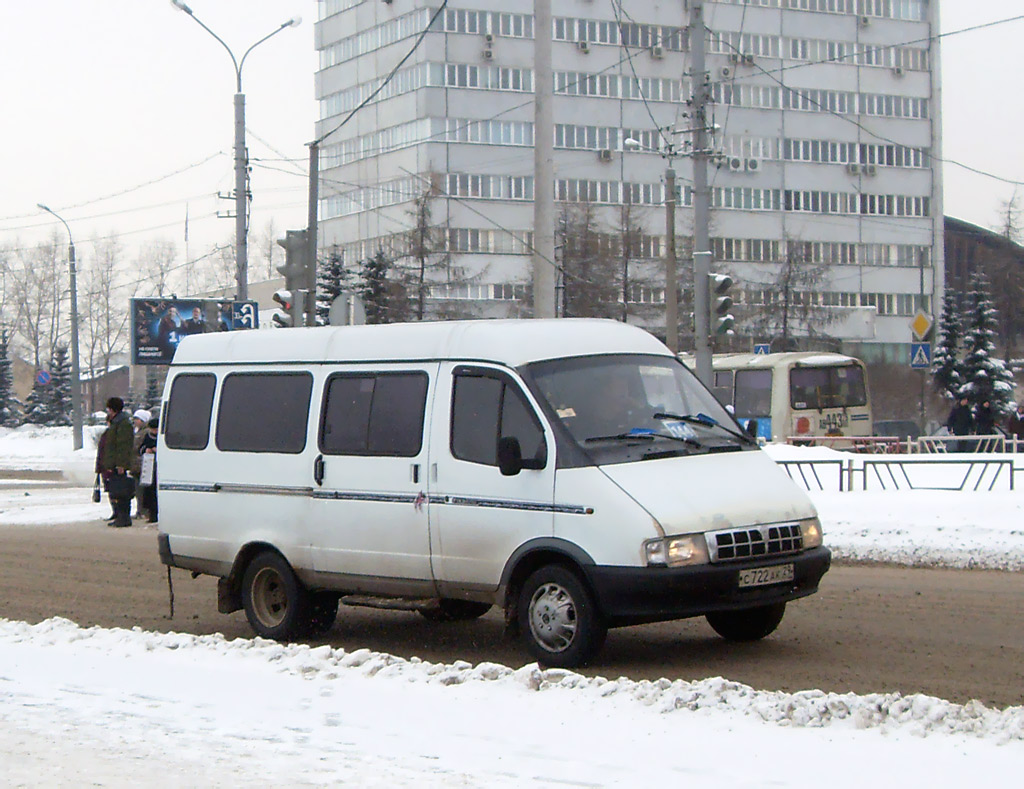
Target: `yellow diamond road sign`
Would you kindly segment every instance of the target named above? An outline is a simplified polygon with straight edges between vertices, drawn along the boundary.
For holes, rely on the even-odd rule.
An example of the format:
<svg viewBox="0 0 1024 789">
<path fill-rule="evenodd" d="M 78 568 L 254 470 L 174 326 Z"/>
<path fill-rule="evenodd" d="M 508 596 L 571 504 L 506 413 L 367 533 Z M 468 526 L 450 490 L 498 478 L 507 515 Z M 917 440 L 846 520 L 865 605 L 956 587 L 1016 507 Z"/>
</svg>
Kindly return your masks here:
<svg viewBox="0 0 1024 789">
<path fill-rule="evenodd" d="M 917 339 L 923 341 L 932 327 L 933 323 L 932 318 L 924 312 L 919 310 L 915 315 L 910 324 L 911 329 Z"/>
</svg>

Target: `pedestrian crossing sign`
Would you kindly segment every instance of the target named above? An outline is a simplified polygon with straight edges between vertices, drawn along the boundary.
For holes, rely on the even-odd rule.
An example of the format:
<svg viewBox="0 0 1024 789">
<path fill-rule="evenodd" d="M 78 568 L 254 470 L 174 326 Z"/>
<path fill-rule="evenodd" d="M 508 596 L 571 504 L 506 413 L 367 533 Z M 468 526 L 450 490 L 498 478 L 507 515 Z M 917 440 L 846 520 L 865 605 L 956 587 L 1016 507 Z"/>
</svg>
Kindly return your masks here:
<svg viewBox="0 0 1024 789">
<path fill-rule="evenodd" d="M 914 343 L 910 344 L 911 353 L 910 354 L 910 366 L 914 369 L 928 369 L 931 365 L 931 343 L 926 342 Z"/>
</svg>

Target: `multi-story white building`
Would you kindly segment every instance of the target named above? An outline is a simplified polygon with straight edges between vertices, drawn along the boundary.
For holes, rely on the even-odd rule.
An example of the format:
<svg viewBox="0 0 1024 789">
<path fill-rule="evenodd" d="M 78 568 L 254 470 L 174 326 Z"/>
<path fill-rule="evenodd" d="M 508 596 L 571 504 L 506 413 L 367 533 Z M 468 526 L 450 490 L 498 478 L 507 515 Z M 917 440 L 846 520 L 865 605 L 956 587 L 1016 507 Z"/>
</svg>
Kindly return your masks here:
<svg viewBox="0 0 1024 789">
<path fill-rule="evenodd" d="M 942 288 L 942 217 L 939 142 L 938 3 L 934 0 L 721 0 L 703 3 L 715 152 L 709 171 L 713 268 L 731 273 L 738 282 L 737 332 L 764 343 L 779 329 L 763 319 L 788 303 L 812 305 L 789 316 L 792 332 L 833 336 L 864 357 L 905 361 L 910 320 L 919 308 L 932 313 Z M 431 281 L 427 309 L 464 300 L 470 314 L 528 316 L 534 193 L 534 3 L 490 0 L 322 0 L 315 38 L 321 61 L 316 83 L 321 135 L 320 247 L 338 245 L 350 265 L 381 250 Z M 556 207 L 589 202 L 611 239 L 621 233 L 623 204 L 643 229 L 631 252 L 637 284 L 627 293 L 630 318 L 658 330 L 665 231 L 665 151 L 671 142 L 680 193 L 677 221 L 685 305 L 692 216 L 692 160 L 686 152 L 688 120 L 692 76 L 687 27 L 693 0 L 561 0 L 553 5 L 552 45 Z M 432 228 L 429 243 L 416 245 L 416 226 Z M 417 222 L 417 200 L 430 216 Z M 758 332 L 743 329 L 760 314 Z"/>
</svg>

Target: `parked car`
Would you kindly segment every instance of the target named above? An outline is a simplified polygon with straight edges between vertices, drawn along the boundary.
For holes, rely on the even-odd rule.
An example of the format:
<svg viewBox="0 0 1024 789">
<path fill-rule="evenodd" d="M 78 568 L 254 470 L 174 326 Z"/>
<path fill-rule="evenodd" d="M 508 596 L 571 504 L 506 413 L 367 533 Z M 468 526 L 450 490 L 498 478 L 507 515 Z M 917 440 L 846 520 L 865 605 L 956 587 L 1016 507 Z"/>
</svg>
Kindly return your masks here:
<svg viewBox="0 0 1024 789">
<path fill-rule="evenodd" d="M 916 441 L 923 433 L 917 423 L 912 420 L 896 419 L 892 420 L 881 420 L 873 422 L 873 435 L 877 437 L 879 436 L 894 437 L 901 439 L 909 438 Z"/>
</svg>

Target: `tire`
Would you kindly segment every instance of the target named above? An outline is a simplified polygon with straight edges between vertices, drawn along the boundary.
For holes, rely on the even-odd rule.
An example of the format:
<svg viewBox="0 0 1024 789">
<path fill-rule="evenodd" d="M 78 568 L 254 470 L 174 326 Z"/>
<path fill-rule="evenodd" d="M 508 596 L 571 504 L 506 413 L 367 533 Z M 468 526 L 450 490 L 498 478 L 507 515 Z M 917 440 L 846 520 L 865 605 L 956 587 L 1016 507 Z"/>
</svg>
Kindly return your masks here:
<svg viewBox="0 0 1024 789">
<path fill-rule="evenodd" d="M 339 603 L 339 595 L 331 592 L 320 592 L 311 595 L 308 615 L 305 629 L 307 634 L 314 637 L 318 637 L 327 633 L 333 626 L 337 618 Z"/>
<path fill-rule="evenodd" d="M 441 599 L 437 608 L 420 609 L 419 613 L 430 622 L 438 622 L 467 621 L 481 617 L 491 609 L 491 604 L 472 601 L 453 599 Z"/>
<path fill-rule="evenodd" d="M 259 636 L 276 640 L 284 640 L 304 636 L 308 631 L 311 604 L 309 595 L 283 557 L 273 551 L 266 551 L 256 556 L 247 567 L 243 578 L 242 599 L 246 615 L 251 627 Z"/>
<path fill-rule="evenodd" d="M 600 651 L 607 633 L 607 628 L 589 591 L 576 573 L 560 565 L 547 565 L 533 572 L 526 580 L 520 592 L 518 602 L 518 622 L 527 650 L 544 667 L 573 668 L 586 665 Z"/>
<path fill-rule="evenodd" d="M 780 603 L 735 611 L 725 611 L 706 614 L 707 622 L 719 635 L 728 640 L 742 642 L 759 640 L 773 633 L 782 621 L 787 603 Z"/>
</svg>

